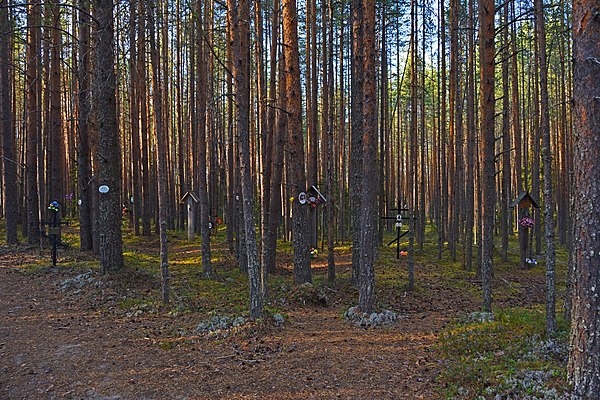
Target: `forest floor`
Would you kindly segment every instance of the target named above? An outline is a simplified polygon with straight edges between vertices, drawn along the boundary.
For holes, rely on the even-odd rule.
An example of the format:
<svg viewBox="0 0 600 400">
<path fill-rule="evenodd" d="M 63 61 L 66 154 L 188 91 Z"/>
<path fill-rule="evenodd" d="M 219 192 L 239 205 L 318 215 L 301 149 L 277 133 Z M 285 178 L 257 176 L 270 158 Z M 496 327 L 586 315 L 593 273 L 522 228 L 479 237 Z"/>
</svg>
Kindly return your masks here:
<svg viewBox="0 0 600 400">
<path fill-rule="evenodd" d="M 58 267 L 49 266 L 47 250 L 0 247 L 0 399 L 387 399 L 486 398 L 495 394 L 485 386 L 506 386 L 513 393 L 520 388 L 509 379 L 519 378 L 519 366 L 541 373 L 544 385 L 560 395 L 565 383 L 560 373 L 564 360 L 558 356 L 545 361 L 548 351 L 533 360 L 519 358 L 543 335 L 544 274 L 542 269 L 520 270 L 514 260 L 497 266 L 494 281 L 496 322 L 468 320 L 470 313 L 481 309 L 480 283 L 473 272 L 464 271 L 458 263 L 438 262 L 433 247 L 417 253 L 416 290 L 407 293 L 405 263 L 396 259 L 393 249 L 382 248 L 376 270 L 378 307 L 395 311 L 399 317 L 395 324 L 373 328 L 356 326 L 345 320 L 342 313 L 357 302 L 357 292 L 349 282 L 350 254 L 347 247 L 336 248 L 337 280 L 333 285 L 326 282 L 326 254 L 313 259 L 315 285 L 298 288 L 292 284 L 291 257 L 283 243 L 277 271 L 270 279 L 270 305 L 265 319 L 211 332 L 197 330 L 199 322 L 246 315 L 247 285 L 234 260 L 227 257 L 223 242 L 213 244 L 214 275 L 209 281 L 199 272 L 199 244 L 187 244 L 181 236 L 170 236 L 173 302 L 168 306 L 160 305 L 157 241 L 128 236 L 125 246 L 126 271 L 114 276 L 101 276 L 93 257 L 80 254 L 75 248 L 61 252 Z M 274 314 L 284 315 L 284 325 L 275 324 Z M 564 271 L 559 261 L 559 283 Z"/>
</svg>

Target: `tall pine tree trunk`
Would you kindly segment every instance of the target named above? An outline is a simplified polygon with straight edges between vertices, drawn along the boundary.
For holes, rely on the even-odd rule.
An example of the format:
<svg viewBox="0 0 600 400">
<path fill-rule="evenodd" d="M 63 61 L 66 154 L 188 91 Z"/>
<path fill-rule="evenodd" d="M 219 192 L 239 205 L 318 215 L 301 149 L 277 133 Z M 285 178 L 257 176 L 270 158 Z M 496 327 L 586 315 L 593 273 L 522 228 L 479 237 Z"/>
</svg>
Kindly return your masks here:
<svg viewBox="0 0 600 400">
<path fill-rule="evenodd" d="M 362 139 L 363 133 L 362 115 L 363 99 L 363 9 L 361 0 L 352 0 L 351 4 L 352 20 L 352 43 L 351 84 L 351 127 L 350 150 L 349 194 L 351 213 L 352 247 L 352 283 L 358 284 L 359 277 L 360 251 L 362 218 L 360 214 L 362 193 L 363 147 Z"/>
<path fill-rule="evenodd" d="M 495 153 L 494 118 L 495 111 L 494 76 L 494 19 L 495 5 L 493 0 L 479 0 L 479 9 L 480 33 L 479 37 L 480 51 L 480 102 L 481 118 L 480 126 L 482 138 L 481 146 L 482 168 L 481 172 L 482 212 L 482 236 L 481 269 L 483 292 L 483 310 L 491 313 L 492 294 L 493 254 L 494 245 L 493 238 L 493 231 L 496 198 L 494 157 Z"/>
<path fill-rule="evenodd" d="M 148 111 L 146 73 L 146 36 L 141 34 L 138 38 L 138 50 L 137 48 L 138 62 L 139 84 L 138 93 L 140 97 L 140 105 L 141 161 L 142 185 L 142 234 L 145 236 L 151 236 L 151 224 L 152 206 L 150 180 L 151 171 L 150 164 L 150 142 L 148 136 Z M 144 2 L 140 1 L 139 6 L 138 32 L 146 32 L 146 7 Z"/>
<path fill-rule="evenodd" d="M 197 22 L 197 66 L 196 70 L 198 87 L 197 88 L 197 102 L 196 106 L 197 120 L 196 124 L 198 145 L 197 154 L 199 209 L 200 213 L 200 230 L 202 243 L 201 247 L 202 257 L 202 265 L 203 273 L 207 276 L 212 275 L 212 269 L 210 245 L 210 230 L 209 226 L 210 212 L 207 184 L 207 121 L 206 117 L 207 101 L 207 90 L 206 49 L 204 41 L 204 29 L 203 29 L 201 1 L 197 1 L 197 13 L 198 17 Z"/>
<path fill-rule="evenodd" d="M 41 21 L 41 9 L 40 0 L 35 0 L 28 7 L 28 31 L 26 92 L 27 90 L 27 146 L 26 161 L 27 167 L 26 171 L 27 189 L 27 221 L 28 225 L 27 234 L 29 244 L 38 244 L 40 228 L 38 178 L 38 147 L 42 145 L 38 141 L 41 118 L 41 81 L 41 31 L 40 27 Z"/>
<path fill-rule="evenodd" d="M 138 14 L 135 9 L 136 6 L 134 1 L 130 0 L 130 17 L 129 36 L 131 45 L 130 48 L 130 58 L 129 63 L 130 71 L 129 94 L 131 133 L 131 142 L 132 162 L 130 163 L 132 168 L 132 176 L 133 196 L 132 213 L 134 232 L 136 236 L 140 234 L 141 200 L 140 157 L 140 153 L 139 112 L 138 82 L 137 59 L 137 46 L 136 39 L 137 23 L 136 18 Z"/>
<path fill-rule="evenodd" d="M 245 239 L 247 259 L 247 269 L 249 281 L 250 301 L 250 315 L 254 318 L 261 318 L 263 311 L 263 300 L 261 292 L 261 281 L 254 218 L 254 210 L 253 187 L 251 173 L 250 148 L 250 83 L 249 79 L 250 45 L 250 33 L 249 28 L 250 20 L 250 0 L 238 0 L 237 5 L 237 13 L 233 21 L 234 32 L 233 51 L 233 71 L 235 86 L 236 112 L 236 122 L 239 141 L 238 151 L 243 213 L 243 227 Z"/>
<path fill-rule="evenodd" d="M 505 4 L 503 12 L 502 42 L 503 44 L 501 69 L 502 71 L 502 85 L 503 89 L 502 106 L 502 164 L 501 187 L 501 209 L 500 213 L 502 242 L 502 246 L 501 251 L 503 260 L 508 261 L 509 231 L 511 224 L 511 213 L 508 206 L 511 201 L 510 188 L 511 177 L 510 170 L 510 147 L 511 143 L 510 136 L 510 107 L 509 84 L 509 64 L 508 23 L 508 4 Z"/>
<path fill-rule="evenodd" d="M 574 124 L 573 162 L 574 172 L 573 193 L 574 209 L 577 214 L 574 221 L 573 248 L 575 264 L 570 343 L 571 351 L 568 366 L 568 376 L 576 394 L 586 399 L 597 399 L 600 389 L 600 298 L 597 294 L 600 289 L 600 210 L 597 203 L 600 193 L 600 142 L 597 137 L 600 130 L 600 29 L 600 21 L 597 0 L 573 0 L 573 49 L 574 67 L 573 76 L 574 90 Z"/>
<path fill-rule="evenodd" d="M 464 266 L 467 271 L 472 271 L 474 231 L 475 213 L 474 207 L 475 175 L 475 152 L 476 148 L 475 141 L 476 134 L 475 127 L 475 87 L 474 70 L 475 66 L 474 13 L 474 0 L 468 0 L 469 15 L 468 20 L 468 50 L 467 73 L 467 111 L 466 120 L 467 124 L 466 131 L 467 160 L 465 206 L 465 232 L 464 255 Z"/>
<path fill-rule="evenodd" d="M 79 37 L 79 55 L 78 66 L 79 92 L 78 96 L 79 116 L 78 132 L 79 136 L 78 145 L 78 181 L 79 197 L 81 201 L 79 208 L 80 236 L 80 250 L 89 251 L 93 249 L 93 243 L 92 192 L 94 186 L 92 182 L 90 138 L 90 132 L 91 96 L 89 71 L 90 67 L 90 53 L 92 49 L 90 45 L 89 14 L 90 7 L 89 0 L 81 0 L 79 15 L 80 26 Z"/>
<path fill-rule="evenodd" d="M 295 0 L 286 0 L 282 3 L 283 19 L 283 33 L 284 55 L 287 67 L 286 80 L 286 98 L 288 117 L 288 145 L 287 152 L 289 163 L 289 186 L 293 198 L 292 205 L 292 230 L 294 250 L 294 280 L 298 284 L 312 281 L 312 274 L 310 266 L 309 249 L 309 230 L 308 211 L 306 205 L 302 205 L 298 200 L 299 193 L 304 191 L 306 181 L 304 159 L 304 149 L 302 129 L 302 100 L 298 40 L 298 27 L 297 6 Z"/>
<path fill-rule="evenodd" d="M 364 149 L 361 206 L 361 246 L 359 292 L 359 307 L 361 312 L 370 314 L 374 311 L 375 303 L 374 261 L 375 254 L 376 216 L 377 177 L 375 169 L 377 148 L 377 112 L 376 67 L 377 59 L 375 27 L 375 0 L 363 0 L 363 44 L 364 48 L 363 95 L 363 143 Z"/>
<path fill-rule="evenodd" d="M 98 122 L 99 136 L 98 159 L 99 168 L 98 175 L 99 185 L 108 186 L 108 192 L 99 193 L 99 242 L 100 263 L 103 273 L 119 272 L 123 266 L 121 227 L 121 152 L 116 113 L 116 99 L 115 94 L 116 80 L 114 68 L 114 53 L 113 2 L 109 0 L 94 0 L 94 16 L 97 22 L 96 47 L 96 94 L 98 106 Z"/>
<path fill-rule="evenodd" d="M 269 175 L 270 181 L 265 183 L 271 186 L 269 192 L 270 198 L 268 203 L 269 209 L 264 218 L 267 219 L 267 226 L 263 228 L 262 267 L 264 271 L 271 273 L 275 271 L 276 264 L 276 250 L 277 228 L 281 211 L 281 185 L 283 165 L 283 148 L 285 136 L 285 114 L 280 110 L 285 110 L 285 104 L 281 101 L 286 98 L 283 96 L 285 83 L 284 70 L 280 68 L 279 82 L 280 86 L 279 94 L 277 88 L 277 67 L 280 18 L 280 0 L 274 0 L 272 22 L 272 32 L 270 64 L 269 91 L 268 128 L 270 137 L 267 151 L 271 152 L 271 162 Z M 280 65 L 284 60 L 280 59 Z"/>
<path fill-rule="evenodd" d="M 546 41 L 545 20 L 543 6 L 543 0 L 535 0 L 535 26 L 538 33 L 539 47 L 541 111 L 541 117 L 542 153 L 544 184 L 544 215 L 546 250 L 546 335 L 552 335 L 556 329 L 556 313 L 555 306 L 556 302 L 555 281 L 554 207 L 552 171 L 552 158 L 550 134 L 548 80 L 548 73 L 546 49 Z"/>
<path fill-rule="evenodd" d="M 11 45 L 12 30 L 9 20 L 9 13 L 8 0 L 3 0 L 0 4 L 0 129 L 2 133 L 2 139 L 3 175 L 6 227 L 6 239 L 8 244 L 17 244 L 17 238 L 18 204 L 17 181 L 16 137 L 13 129 L 12 110 L 10 67 L 12 64 L 10 47 Z"/>
<path fill-rule="evenodd" d="M 163 110 L 163 90 L 161 78 L 160 61 L 157 42 L 156 21 L 155 14 L 158 7 L 151 2 L 148 16 L 149 34 L 151 61 L 153 77 L 152 82 L 153 86 L 154 126 L 157 144 L 157 165 L 158 203 L 158 219 L 160 243 L 160 264 L 162 283 L 161 282 L 162 299 L 163 303 L 168 303 L 170 295 L 170 278 L 168 260 L 167 226 L 168 222 L 167 163 L 167 152 L 166 133 L 164 129 Z"/>
<path fill-rule="evenodd" d="M 48 192 L 50 201 L 57 201 L 62 205 L 64 197 L 64 192 L 65 178 L 64 174 L 65 168 L 65 139 L 63 131 L 62 118 L 61 87 L 61 53 L 62 41 L 60 27 L 60 5 L 58 0 L 52 0 L 50 8 L 52 21 L 50 57 L 50 75 L 49 86 L 50 114 L 48 115 L 50 127 L 48 148 L 49 156 L 47 169 L 49 169 L 50 175 Z"/>
<path fill-rule="evenodd" d="M 449 123 L 449 134 L 447 168 L 448 166 L 448 200 L 449 204 L 448 209 L 448 242 L 451 253 L 452 259 L 456 260 L 456 243 L 458 239 L 458 222 L 457 215 L 459 202 L 457 196 L 458 187 L 457 182 L 456 165 L 461 162 L 455 159 L 457 123 L 457 113 L 459 98 L 458 94 L 459 90 L 458 73 L 458 54 L 460 50 L 458 43 L 458 16 L 460 5 L 460 1 L 456 0 L 450 0 L 450 51 L 449 92 L 449 110 L 450 114 Z"/>
</svg>

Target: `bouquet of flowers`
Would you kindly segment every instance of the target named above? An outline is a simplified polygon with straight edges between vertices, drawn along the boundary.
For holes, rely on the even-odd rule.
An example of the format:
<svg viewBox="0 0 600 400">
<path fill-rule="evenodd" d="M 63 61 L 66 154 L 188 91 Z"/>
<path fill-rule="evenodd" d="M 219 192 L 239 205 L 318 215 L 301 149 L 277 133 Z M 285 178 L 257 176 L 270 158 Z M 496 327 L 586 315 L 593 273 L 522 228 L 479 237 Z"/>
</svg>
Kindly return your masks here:
<svg viewBox="0 0 600 400">
<path fill-rule="evenodd" d="M 527 216 L 523 216 L 523 217 L 519 219 L 518 223 L 523 227 L 529 228 L 534 226 L 534 221 L 531 217 Z"/>
</svg>

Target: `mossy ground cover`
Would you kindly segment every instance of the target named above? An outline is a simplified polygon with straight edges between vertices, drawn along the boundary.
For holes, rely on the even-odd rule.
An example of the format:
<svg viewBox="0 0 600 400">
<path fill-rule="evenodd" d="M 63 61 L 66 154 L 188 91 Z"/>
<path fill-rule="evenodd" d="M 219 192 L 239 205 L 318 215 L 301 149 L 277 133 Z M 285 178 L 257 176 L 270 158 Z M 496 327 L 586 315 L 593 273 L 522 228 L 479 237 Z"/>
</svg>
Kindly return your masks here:
<svg viewBox="0 0 600 400">
<path fill-rule="evenodd" d="M 543 260 L 532 270 L 520 270 L 518 259 L 518 244 L 516 236 L 510 237 L 508 261 L 502 261 L 497 248 L 494 264 L 494 320 L 489 322 L 470 321 L 466 316 L 481 308 L 481 282 L 476 273 L 476 245 L 473 270 L 464 270 L 461 244 L 454 262 L 445 246 L 442 259 L 438 259 L 437 231 L 432 227 L 427 227 L 426 240 L 422 247 L 415 243 L 415 291 L 408 292 L 407 256 L 397 259 L 395 246 L 380 246 L 375 267 L 377 307 L 398 312 L 402 322 L 431 327 L 431 332 L 424 332 L 433 344 L 429 350 L 434 358 L 439 358 L 439 366 L 426 368 L 429 374 L 440 373 L 432 378 L 439 396 L 447 398 L 493 398 L 511 393 L 516 396 L 537 395 L 541 398 L 553 388 L 559 394 L 566 389 L 564 368 L 567 324 L 559 318 L 559 329 L 555 337 L 546 339 L 544 331 L 544 281 Z M 188 244 L 185 232 L 168 232 L 172 303 L 166 307 L 160 303 L 160 271 L 158 238 L 136 236 L 124 225 L 124 251 L 125 271 L 118 276 L 101 278 L 119 284 L 120 291 L 112 307 L 119 315 L 164 314 L 184 319 L 190 322 L 189 326 L 217 315 L 232 317 L 246 315 L 249 303 L 247 281 L 237 262 L 229 253 L 223 225 L 211 238 L 211 248 L 214 273 L 209 279 L 201 271 L 200 237 Z M 335 248 L 337 277 L 334 283 L 327 282 L 327 251 L 321 251 L 313 260 L 314 285 L 299 288 L 293 284 L 293 264 L 291 243 L 282 241 L 278 245 L 278 267 L 275 274 L 269 276 L 269 296 L 268 313 L 299 316 L 298 310 L 307 309 L 308 315 L 328 307 L 341 322 L 344 311 L 358 302 L 358 292 L 351 282 L 351 248 L 348 243 L 338 243 Z M 59 271 L 69 271 L 73 275 L 89 270 L 98 271 L 98 263 L 92 255 L 79 253 L 77 227 L 72 225 L 63 230 L 63 240 L 70 246 L 59 251 Z M 50 263 L 48 248 L 34 249 L 23 245 L 16 249 L 3 248 L 4 253 L 20 254 L 20 249 L 29 255 L 17 262 L 23 272 L 34 275 L 47 270 Z M 191 331 L 175 327 L 156 341 L 163 351 L 194 342 L 186 339 Z M 565 248 L 559 246 L 557 255 L 558 313 L 560 317 L 565 283 L 567 254 Z M 531 379 L 531 373 L 544 376 L 539 385 L 520 386 L 516 382 Z M 392 334 L 392 327 L 372 332 L 374 344 L 380 334 Z M 390 231 L 382 242 L 388 243 L 395 235 Z M 101 312 L 109 311 L 109 306 L 99 306 Z M 401 250 L 407 250 L 407 242 L 401 242 Z M 412 320 L 413 315 L 423 318 L 422 322 Z"/>
<path fill-rule="evenodd" d="M 441 392 L 448 398 L 534 398 L 526 396 L 535 396 L 540 399 L 563 398 L 562 395 L 569 390 L 565 382 L 567 327 L 562 317 L 558 319 L 558 329 L 555 335 L 549 339 L 545 334 L 545 314 L 541 307 L 534 306 L 527 308 L 512 308 L 495 310 L 493 321 L 462 321 L 454 323 L 441 337 L 439 348 L 448 362 L 448 366 L 441 376 L 445 386 Z M 538 381 L 528 385 L 523 383 L 532 374 L 544 377 Z"/>
</svg>

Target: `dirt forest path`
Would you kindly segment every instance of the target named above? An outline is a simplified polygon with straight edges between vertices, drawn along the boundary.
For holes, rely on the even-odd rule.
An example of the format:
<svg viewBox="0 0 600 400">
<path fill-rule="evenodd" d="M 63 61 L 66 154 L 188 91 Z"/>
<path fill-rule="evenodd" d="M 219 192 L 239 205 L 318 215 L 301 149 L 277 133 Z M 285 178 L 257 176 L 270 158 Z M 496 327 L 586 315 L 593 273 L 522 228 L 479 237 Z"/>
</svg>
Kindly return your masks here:
<svg viewBox="0 0 600 400">
<path fill-rule="evenodd" d="M 66 268 L 47 268 L 28 274 L 18 266 L 33 261 L 13 254 L 0 256 L 0 399 L 90 399 L 94 400 L 153 399 L 439 399 L 440 373 L 444 365 L 437 349 L 439 335 L 448 324 L 466 311 L 478 309 L 477 303 L 465 288 L 477 283 L 445 282 L 433 266 L 416 266 L 420 290 L 411 295 L 395 293 L 383 299 L 401 316 L 394 326 L 365 329 L 349 324 L 342 317 L 343 307 L 292 307 L 283 327 L 269 326 L 225 339 L 209 339 L 195 334 L 199 316 L 192 314 L 173 315 L 166 311 L 141 315 L 93 309 L 77 291 L 61 292 L 61 282 L 80 273 Z M 530 275 L 511 274 L 497 278 L 500 284 L 528 291 L 507 298 L 506 305 L 517 305 L 525 298 L 529 302 L 539 302 L 543 293 L 543 280 L 533 282 Z M 95 290 L 106 296 L 103 287 Z"/>
<path fill-rule="evenodd" d="M 292 312 L 284 328 L 275 328 L 258 336 L 229 341 L 207 340 L 188 345 L 164 349 L 153 339 L 187 323 L 178 319 L 161 316 L 152 318 L 116 316 L 88 310 L 76 301 L 68 299 L 59 289 L 60 276 L 52 273 L 29 275 L 17 270 L 14 261 L 4 259 L 0 264 L 0 399 L 339 399 L 435 399 L 435 379 L 440 366 L 430 350 L 446 317 L 429 313 L 405 315 L 395 327 L 367 330 L 354 327 L 340 318 L 340 310 L 307 308 Z"/>
</svg>

